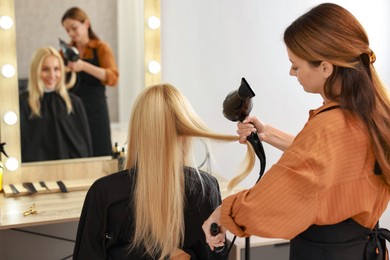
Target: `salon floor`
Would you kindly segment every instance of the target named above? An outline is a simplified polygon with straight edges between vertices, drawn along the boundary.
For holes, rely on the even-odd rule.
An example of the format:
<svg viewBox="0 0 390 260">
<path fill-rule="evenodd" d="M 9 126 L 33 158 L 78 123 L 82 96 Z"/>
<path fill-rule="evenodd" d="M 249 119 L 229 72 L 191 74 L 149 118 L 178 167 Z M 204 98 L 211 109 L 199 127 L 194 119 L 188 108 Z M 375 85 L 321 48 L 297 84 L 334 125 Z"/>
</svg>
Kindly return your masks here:
<svg viewBox="0 0 390 260">
<path fill-rule="evenodd" d="M 68 260 L 72 259 L 74 244 L 78 222 L 72 222 L 47 225 L 28 227 L 18 229 L 0 230 L 0 260 L 22 260 L 26 259 L 37 260 Z"/>
</svg>

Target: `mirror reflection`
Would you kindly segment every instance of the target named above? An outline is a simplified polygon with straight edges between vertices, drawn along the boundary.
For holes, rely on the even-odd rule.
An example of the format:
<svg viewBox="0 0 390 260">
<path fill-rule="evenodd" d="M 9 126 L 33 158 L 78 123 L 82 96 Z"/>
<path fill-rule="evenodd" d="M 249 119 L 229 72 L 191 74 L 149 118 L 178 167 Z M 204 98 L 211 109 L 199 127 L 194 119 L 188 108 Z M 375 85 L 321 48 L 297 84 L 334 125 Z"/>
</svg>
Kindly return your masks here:
<svg viewBox="0 0 390 260">
<path fill-rule="evenodd" d="M 19 101 L 21 136 L 21 154 L 23 162 L 43 161 L 75 158 L 92 157 L 92 143 L 89 124 L 86 111 L 84 107 L 82 99 L 67 91 L 65 81 L 65 67 L 60 53 L 53 47 L 41 47 L 35 51 L 31 63 L 27 91 L 20 94 Z"/>
<path fill-rule="evenodd" d="M 31 112 L 31 97 L 35 95 L 21 94 L 21 121 L 22 161 L 25 162 L 112 155 L 110 122 L 118 122 L 118 97 L 116 89 L 109 86 L 117 86 L 118 78 L 118 69 L 116 65 L 118 44 L 116 2 L 86 0 L 78 1 L 43 0 L 38 2 L 33 2 L 26 0 L 15 0 L 15 16 L 19 89 L 20 93 L 27 91 L 28 82 L 32 79 L 29 73 L 30 62 L 33 54 L 36 50 L 45 46 L 51 46 L 59 50 L 59 38 L 76 48 L 80 54 L 81 59 L 66 63 L 68 70 L 75 72 L 78 76 L 74 86 L 68 91 L 75 95 L 63 94 L 73 99 L 69 104 L 64 97 L 57 100 L 61 106 L 71 110 L 75 109 L 74 96 L 79 97 L 82 101 L 87 117 L 87 123 L 83 122 L 80 111 L 73 111 L 74 117 L 65 117 L 57 111 L 51 110 L 51 115 L 58 121 L 37 120 L 40 114 L 35 115 L 34 128 L 32 132 L 31 118 L 34 114 L 24 115 L 24 112 Z M 40 86 L 40 101 L 47 100 L 47 90 Z M 45 121 L 46 126 L 50 123 L 50 127 L 37 126 L 37 121 Z M 92 155 L 90 151 L 90 146 L 86 140 L 92 140 Z M 88 138 L 85 132 L 87 126 L 91 132 Z M 75 6 L 80 7 L 81 10 L 68 10 Z M 54 105 L 45 103 L 46 109 Z M 42 79 L 38 77 L 37 82 L 44 83 Z M 54 4 L 55 8 L 46 8 Z M 45 148 L 44 152 L 37 148 Z M 58 94 L 60 88 L 56 88 Z M 25 98 L 30 95 L 30 99 Z"/>
</svg>

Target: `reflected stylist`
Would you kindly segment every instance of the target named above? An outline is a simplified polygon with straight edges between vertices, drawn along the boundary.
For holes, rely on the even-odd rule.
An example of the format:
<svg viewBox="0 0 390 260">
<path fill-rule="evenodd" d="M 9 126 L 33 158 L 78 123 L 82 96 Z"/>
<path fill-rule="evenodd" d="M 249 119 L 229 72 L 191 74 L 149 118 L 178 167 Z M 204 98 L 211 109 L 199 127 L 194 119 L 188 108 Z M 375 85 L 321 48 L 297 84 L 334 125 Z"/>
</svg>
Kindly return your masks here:
<svg viewBox="0 0 390 260">
<path fill-rule="evenodd" d="M 61 20 L 62 25 L 68 34 L 71 40 L 70 45 L 76 47 L 81 58 L 74 62 L 68 62 L 67 67 L 72 71 L 77 73 L 77 83 L 70 91 L 81 98 L 85 106 L 88 117 L 91 133 L 93 148 L 93 156 L 102 156 L 111 155 L 112 151 L 110 125 L 106 93 L 106 86 L 116 86 L 119 74 L 112 50 L 107 43 L 99 39 L 92 29 L 91 21 L 85 12 L 77 7 L 73 7 L 66 11 Z"/>
</svg>

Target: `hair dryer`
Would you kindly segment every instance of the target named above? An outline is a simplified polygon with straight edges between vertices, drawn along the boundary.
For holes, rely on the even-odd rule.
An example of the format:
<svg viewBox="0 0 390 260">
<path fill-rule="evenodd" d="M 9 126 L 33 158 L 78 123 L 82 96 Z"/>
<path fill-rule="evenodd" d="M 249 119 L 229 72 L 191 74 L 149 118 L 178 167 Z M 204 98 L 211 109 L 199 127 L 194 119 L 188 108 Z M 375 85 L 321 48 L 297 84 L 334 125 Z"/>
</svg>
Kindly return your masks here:
<svg viewBox="0 0 390 260">
<path fill-rule="evenodd" d="M 248 116 L 251 111 L 253 106 L 251 98 L 255 96 L 255 94 L 245 79 L 246 78 L 242 78 L 240 87 L 236 90 L 229 93 L 225 99 L 223 103 L 223 113 L 226 118 L 232 121 L 242 121 Z M 260 174 L 259 179 L 261 178 L 264 172 L 266 163 L 266 159 L 264 149 L 256 131 L 249 136 L 248 135 L 247 139 L 253 147 L 257 156 L 261 163 Z"/>
<path fill-rule="evenodd" d="M 68 44 L 61 39 L 59 38 L 60 47 L 62 51 L 64 58 L 66 62 L 74 62 L 78 60 L 79 58 L 79 54 L 78 49 L 72 46 L 68 46 Z"/>
</svg>

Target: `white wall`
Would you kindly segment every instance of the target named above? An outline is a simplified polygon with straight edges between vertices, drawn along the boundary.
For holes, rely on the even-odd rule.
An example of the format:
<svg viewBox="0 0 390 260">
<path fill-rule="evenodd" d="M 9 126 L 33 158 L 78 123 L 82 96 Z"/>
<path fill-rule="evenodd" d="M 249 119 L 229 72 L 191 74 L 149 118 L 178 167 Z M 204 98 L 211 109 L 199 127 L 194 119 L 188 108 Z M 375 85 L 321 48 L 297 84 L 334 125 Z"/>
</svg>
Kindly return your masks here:
<svg viewBox="0 0 390 260">
<path fill-rule="evenodd" d="M 241 77 L 245 77 L 255 92 L 253 113 L 265 122 L 292 133 L 297 133 L 307 120 L 308 110 L 320 106 L 322 101 L 319 96 L 305 93 L 295 78 L 288 75 L 290 66 L 282 37 L 285 28 L 299 16 L 322 1 L 297 0 L 293 1 L 276 0 L 270 1 L 248 0 L 243 1 L 229 0 L 199 0 L 195 1 L 166 0 L 162 2 L 162 81 L 171 83 L 181 89 L 210 128 L 219 132 L 235 134 L 236 124 L 225 119 L 222 113 L 222 103 L 227 94 L 239 86 Z M 334 1 L 347 8 L 359 19 L 367 31 L 371 41 L 371 47 L 377 55 L 376 67 L 386 84 L 390 86 L 390 50 L 388 46 L 390 39 L 390 4 L 387 0 L 367 1 L 361 0 L 351 1 Z M 245 146 L 237 144 L 218 145 L 213 151 L 218 165 L 212 169 L 230 180 L 245 153 Z M 265 144 L 268 167 L 277 161 L 281 153 Z M 259 169 L 257 166 L 251 176 L 241 184 L 245 187 L 251 187 L 257 179 Z"/>
</svg>

